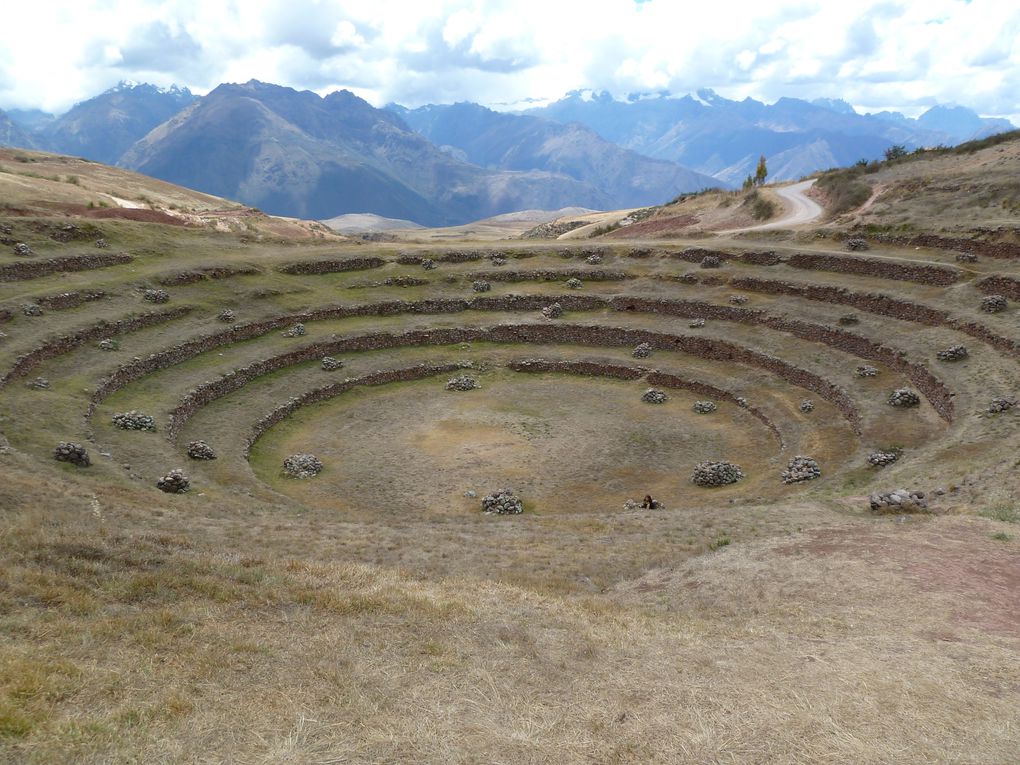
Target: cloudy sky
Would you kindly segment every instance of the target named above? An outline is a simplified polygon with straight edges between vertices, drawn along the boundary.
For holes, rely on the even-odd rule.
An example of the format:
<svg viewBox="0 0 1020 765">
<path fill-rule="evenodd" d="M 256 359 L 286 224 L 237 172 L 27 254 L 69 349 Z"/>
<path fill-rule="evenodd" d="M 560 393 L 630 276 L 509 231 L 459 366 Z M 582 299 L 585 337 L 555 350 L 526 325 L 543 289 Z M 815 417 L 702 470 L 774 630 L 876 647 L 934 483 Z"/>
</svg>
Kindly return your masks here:
<svg viewBox="0 0 1020 765">
<path fill-rule="evenodd" d="M 891 107 L 915 116 L 933 103 L 961 103 L 987 116 L 1005 116 L 1020 124 L 1020 4 L 1011 0 L 815 0 L 641 0 L 12 0 L 5 6 L 5 31 L 0 47 L 0 108 L 40 108 L 58 112 L 125 79 L 164 85 L 181 84 L 203 94 L 221 82 L 242 82 L 253 78 L 322 93 L 345 87 L 377 105 L 392 101 L 411 106 L 468 99 L 495 106 L 531 99 L 553 100 L 574 89 L 608 90 L 615 95 L 664 90 L 680 95 L 707 86 L 729 98 L 842 97 L 866 112 Z"/>
</svg>

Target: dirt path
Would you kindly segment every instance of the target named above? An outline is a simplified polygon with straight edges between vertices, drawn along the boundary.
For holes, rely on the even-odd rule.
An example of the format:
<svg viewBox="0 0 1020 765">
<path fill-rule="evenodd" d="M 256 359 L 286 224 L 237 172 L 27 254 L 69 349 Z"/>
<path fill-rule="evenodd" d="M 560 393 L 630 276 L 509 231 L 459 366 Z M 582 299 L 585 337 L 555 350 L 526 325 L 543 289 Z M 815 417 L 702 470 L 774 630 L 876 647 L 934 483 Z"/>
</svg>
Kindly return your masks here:
<svg viewBox="0 0 1020 765">
<path fill-rule="evenodd" d="M 822 207 L 803 193 L 814 185 L 815 178 L 788 186 L 775 188 L 775 193 L 782 197 L 788 208 L 787 213 L 778 219 L 764 224 L 716 232 L 720 234 L 728 234 L 777 228 L 783 228 L 810 223 L 820 217 L 823 211 Z"/>
</svg>

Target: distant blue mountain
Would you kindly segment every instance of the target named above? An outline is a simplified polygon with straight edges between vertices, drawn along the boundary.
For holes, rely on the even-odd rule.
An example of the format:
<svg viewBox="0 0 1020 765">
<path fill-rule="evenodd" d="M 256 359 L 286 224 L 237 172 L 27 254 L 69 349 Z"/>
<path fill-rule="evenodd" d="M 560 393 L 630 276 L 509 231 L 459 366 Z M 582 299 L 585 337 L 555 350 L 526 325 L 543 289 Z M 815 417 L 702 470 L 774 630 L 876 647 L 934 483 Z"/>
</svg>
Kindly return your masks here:
<svg viewBox="0 0 1020 765">
<path fill-rule="evenodd" d="M 562 124 L 537 117 L 496 112 L 474 103 L 459 103 L 451 105 L 431 105 L 412 110 L 393 105 L 386 107 L 399 115 L 415 130 L 429 140 L 470 162 L 491 169 L 523 171 L 540 170 L 557 173 L 576 179 L 601 190 L 611 199 L 614 207 L 636 207 L 663 203 L 683 193 L 727 184 L 709 175 L 696 172 L 670 161 L 650 158 L 620 147 L 580 124 Z"/>
<path fill-rule="evenodd" d="M 983 118 L 968 109 L 936 107 L 915 121 L 897 113 L 857 114 L 851 105 L 839 99 L 817 99 L 813 102 L 785 97 L 770 105 L 750 98 L 739 101 L 727 100 L 708 88 L 683 97 L 655 96 L 621 101 L 604 92 L 575 91 L 549 106 L 529 109 L 524 113 L 564 123 L 578 122 L 621 146 L 654 158 L 666 159 L 735 184 L 753 172 L 760 155 L 765 154 L 773 181 L 796 178 L 820 169 L 880 158 L 887 147 L 899 143 L 909 148 L 953 144 L 1013 128 L 1009 121 Z"/>
</svg>

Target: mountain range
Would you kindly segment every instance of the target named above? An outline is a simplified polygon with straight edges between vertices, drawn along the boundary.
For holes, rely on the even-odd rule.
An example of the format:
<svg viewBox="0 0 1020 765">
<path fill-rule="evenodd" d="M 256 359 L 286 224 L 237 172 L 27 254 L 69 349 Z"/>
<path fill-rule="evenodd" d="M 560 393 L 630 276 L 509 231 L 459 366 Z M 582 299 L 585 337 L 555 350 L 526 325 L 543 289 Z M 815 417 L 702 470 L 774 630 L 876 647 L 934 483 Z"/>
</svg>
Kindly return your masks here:
<svg viewBox="0 0 1020 765">
<path fill-rule="evenodd" d="M 324 96 L 252 80 L 244 84 L 223 84 L 199 98 L 185 88 L 123 83 L 56 116 L 36 110 L 0 111 L 0 144 L 53 151 L 117 165 L 286 216 L 325 219 L 349 213 L 368 213 L 430 225 L 453 225 L 523 209 L 555 209 L 572 206 L 609 210 L 660 204 L 688 191 L 739 185 L 765 154 L 772 181 L 796 178 L 815 171 L 880 157 L 888 147 L 948 145 L 1013 128 L 1008 121 L 983 118 L 963 107 L 936 106 L 915 120 L 894 112 L 861 115 L 840 99 L 804 100 L 784 98 L 771 105 L 750 99 L 732 102 L 707 89 L 680 98 L 664 94 L 636 95 L 620 101 L 605 93 L 575 91 L 555 103 L 520 113 L 497 112 L 474 103 L 378 109 L 346 90 Z"/>
</svg>

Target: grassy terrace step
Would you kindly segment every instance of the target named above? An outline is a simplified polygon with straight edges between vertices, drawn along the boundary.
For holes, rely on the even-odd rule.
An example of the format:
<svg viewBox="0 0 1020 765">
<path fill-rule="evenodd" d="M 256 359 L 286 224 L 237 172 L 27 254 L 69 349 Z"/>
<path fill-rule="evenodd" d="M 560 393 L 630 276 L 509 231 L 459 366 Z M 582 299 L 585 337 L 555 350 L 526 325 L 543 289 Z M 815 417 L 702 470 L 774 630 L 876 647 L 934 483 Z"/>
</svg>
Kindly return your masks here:
<svg viewBox="0 0 1020 765">
<path fill-rule="evenodd" d="M 954 408 L 950 391 L 924 364 L 907 361 L 903 352 L 844 330 L 768 314 L 758 310 L 716 305 L 694 301 L 652 300 L 635 297 L 564 296 L 559 302 L 568 310 L 584 310 L 609 309 L 623 312 L 646 313 L 687 318 L 702 318 L 746 324 L 786 333 L 807 341 L 820 343 L 869 361 L 877 361 L 905 375 L 918 388 L 944 420 L 952 421 Z M 546 297 L 507 296 L 466 300 L 442 300 L 328 307 L 235 326 L 227 330 L 189 341 L 124 366 L 99 386 L 93 397 L 93 403 L 98 404 L 110 393 L 145 375 L 216 348 L 257 337 L 297 322 L 307 322 L 370 315 L 458 313 L 467 310 L 536 311 L 550 303 Z"/>
</svg>

